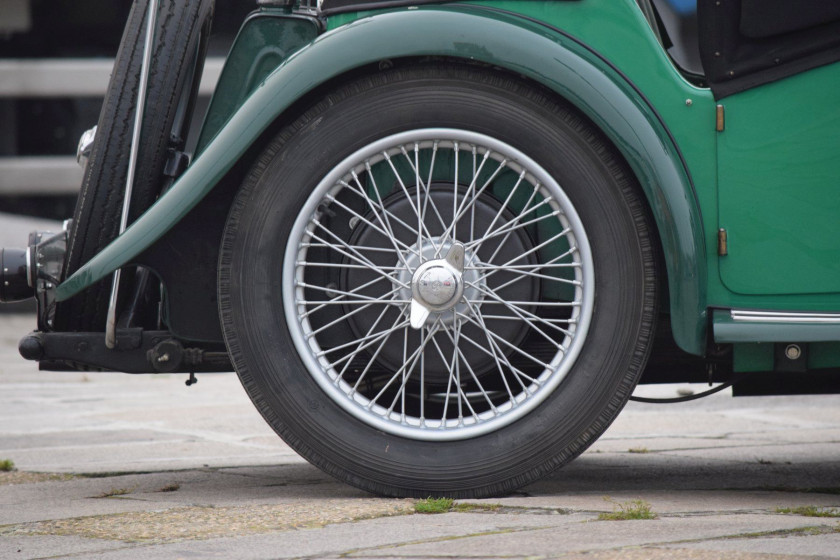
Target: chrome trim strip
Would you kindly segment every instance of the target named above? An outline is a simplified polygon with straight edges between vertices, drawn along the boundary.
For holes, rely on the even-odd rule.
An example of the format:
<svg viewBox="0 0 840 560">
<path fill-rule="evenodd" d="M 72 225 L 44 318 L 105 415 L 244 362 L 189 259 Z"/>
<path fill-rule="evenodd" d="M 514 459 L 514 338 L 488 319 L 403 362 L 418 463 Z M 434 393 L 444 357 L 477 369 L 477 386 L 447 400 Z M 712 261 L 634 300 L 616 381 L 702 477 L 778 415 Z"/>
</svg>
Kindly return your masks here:
<svg viewBox="0 0 840 560">
<path fill-rule="evenodd" d="M 730 313 L 731 320 L 739 322 L 766 323 L 788 323 L 792 324 L 807 323 L 836 324 L 840 324 L 840 313 L 795 312 L 765 311 L 731 310 Z"/>
</svg>

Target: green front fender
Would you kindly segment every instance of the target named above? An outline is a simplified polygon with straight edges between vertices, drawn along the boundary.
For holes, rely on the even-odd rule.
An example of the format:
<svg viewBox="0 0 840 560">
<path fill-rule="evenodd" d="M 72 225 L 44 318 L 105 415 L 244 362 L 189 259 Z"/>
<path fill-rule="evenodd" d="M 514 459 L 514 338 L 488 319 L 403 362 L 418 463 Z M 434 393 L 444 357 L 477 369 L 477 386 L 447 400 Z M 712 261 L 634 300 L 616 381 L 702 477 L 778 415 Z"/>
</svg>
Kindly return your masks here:
<svg viewBox="0 0 840 560">
<path fill-rule="evenodd" d="M 485 62 L 528 77 L 556 91 L 590 117 L 610 138 L 627 159 L 639 179 L 652 209 L 664 250 L 670 291 L 673 335 L 680 347 L 695 354 L 704 353 L 706 326 L 705 316 L 706 258 L 700 214 L 689 177 L 674 142 L 655 111 L 620 73 L 582 44 L 536 22 L 478 7 L 435 7 L 399 10 L 359 19 L 323 35 L 287 59 L 250 96 L 170 190 L 120 236 L 57 288 L 57 300 L 64 301 L 132 260 L 187 214 L 221 179 L 267 127 L 294 102 L 318 86 L 350 70 L 385 59 L 435 55 Z"/>
</svg>

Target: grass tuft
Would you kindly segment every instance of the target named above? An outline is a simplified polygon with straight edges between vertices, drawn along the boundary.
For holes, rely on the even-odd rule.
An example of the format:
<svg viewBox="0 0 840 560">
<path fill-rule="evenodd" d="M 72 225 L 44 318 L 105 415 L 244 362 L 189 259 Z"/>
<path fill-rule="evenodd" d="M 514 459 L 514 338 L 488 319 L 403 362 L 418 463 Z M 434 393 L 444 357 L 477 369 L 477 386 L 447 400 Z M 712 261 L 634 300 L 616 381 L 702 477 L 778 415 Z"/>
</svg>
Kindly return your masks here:
<svg viewBox="0 0 840 560">
<path fill-rule="evenodd" d="M 840 518 L 840 510 L 833 508 L 825 508 L 817 506 L 801 506 L 792 508 L 782 507 L 776 509 L 777 513 L 796 515 L 811 517 L 821 517 Z"/>
<path fill-rule="evenodd" d="M 452 508 L 454 503 L 454 500 L 450 498 L 430 498 L 418 501 L 415 505 L 415 512 L 423 514 L 437 514 L 449 512 Z"/>
<path fill-rule="evenodd" d="M 11 472 L 16 470 L 14 462 L 10 459 L 4 459 L 0 461 L 0 472 Z"/>
<path fill-rule="evenodd" d="M 113 488 L 103 493 L 98 497 L 102 498 L 106 498 L 124 495 L 129 494 L 135 490 L 137 486 L 129 488 Z"/>
<path fill-rule="evenodd" d="M 451 512 L 462 513 L 487 512 L 497 512 L 503 507 L 499 504 L 455 503 L 453 499 L 449 498 L 433 498 L 429 498 L 415 502 L 414 509 L 416 513 L 427 514 L 435 514 Z"/>
<path fill-rule="evenodd" d="M 486 504 L 464 503 L 456 503 L 451 507 L 451 511 L 462 513 L 479 512 L 498 512 L 501 508 L 501 504 Z"/>
<path fill-rule="evenodd" d="M 164 486 L 157 491 L 162 492 L 174 492 L 180 489 L 180 484 L 176 483 L 172 483 Z"/>
<path fill-rule="evenodd" d="M 650 453 L 649 449 L 645 447 L 635 447 L 637 448 L 632 448 L 628 449 L 629 454 L 630 453 L 637 454 L 645 454 Z"/>
<path fill-rule="evenodd" d="M 641 499 L 633 500 L 622 503 L 616 502 L 608 497 L 603 498 L 613 504 L 614 508 L 612 512 L 603 512 L 598 515 L 598 520 L 618 521 L 621 520 L 642 520 L 657 519 L 657 515 L 651 510 L 651 505 L 647 502 Z"/>
</svg>

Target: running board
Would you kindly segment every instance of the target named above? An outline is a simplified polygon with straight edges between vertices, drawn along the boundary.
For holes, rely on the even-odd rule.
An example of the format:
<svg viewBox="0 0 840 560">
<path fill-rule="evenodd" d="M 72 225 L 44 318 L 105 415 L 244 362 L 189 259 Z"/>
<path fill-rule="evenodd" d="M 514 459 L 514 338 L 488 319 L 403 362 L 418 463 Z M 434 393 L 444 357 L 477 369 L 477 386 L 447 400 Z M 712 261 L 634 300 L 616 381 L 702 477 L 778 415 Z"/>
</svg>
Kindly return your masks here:
<svg viewBox="0 0 840 560">
<path fill-rule="evenodd" d="M 713 316 L 713 332 L 715 343 L 792 342 L 829 342 L 840 341 L 840 313 L 738 310 L 715 310 Z"/>
</svg>

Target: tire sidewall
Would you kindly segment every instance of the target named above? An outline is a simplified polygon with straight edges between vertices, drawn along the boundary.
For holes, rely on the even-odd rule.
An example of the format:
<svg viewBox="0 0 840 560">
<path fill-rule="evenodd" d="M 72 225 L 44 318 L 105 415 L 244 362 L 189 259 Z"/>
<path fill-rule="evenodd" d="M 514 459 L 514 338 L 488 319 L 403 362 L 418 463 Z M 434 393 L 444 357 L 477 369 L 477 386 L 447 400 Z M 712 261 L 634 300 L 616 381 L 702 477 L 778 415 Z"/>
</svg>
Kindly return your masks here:
<svg viewBox="0 0 840 560">
<path fill-rule="evenodd" d="M 310 111 L 278 136 L 256 164 L 235 202 L 226 229 L 220 265 L 220 303 L 225 335 L 237 370 L 248 393 L 270 425 L 297 451 L 326 471 L 346 481 L 378 493 L 423 496 L 438 492 L 474 496 L 507 491 L 546 473 L 576 457 L 604 431 L 626 401 L 640 373 L 645 354 L 638 341 L 645 336 L 645 293 L 642 246 L 634 232 L 637 226 L 627 207 L 626 194 L 616 184 L 616 174 L 597 151 L 605 145 L 586 121 L 563 105 L 542 102 L 546 96 L 533 90 L 513 91 L 493 78 L 484 78 L 479 96 L 462 69 L 448 71 L 434 70 L 422 76 L 377 76 L 360 85 L 351 85 Z M 358 420 L 331 401 L 304 367 L 290 338 L 280 295 L 285 242 L 300 209 L 320 179 L 349 154 L 381 137 L 407 130 L 436 127 L 459 128 L 490 135 L 528 154 L 558 180 L 583 221 L 594 257 L 596 298 L 592 322 L 580 356 L 558 388 L 524 418 L 486 435 L 443 443 L 409 439 L 387 434 Z"/>
</svg>

